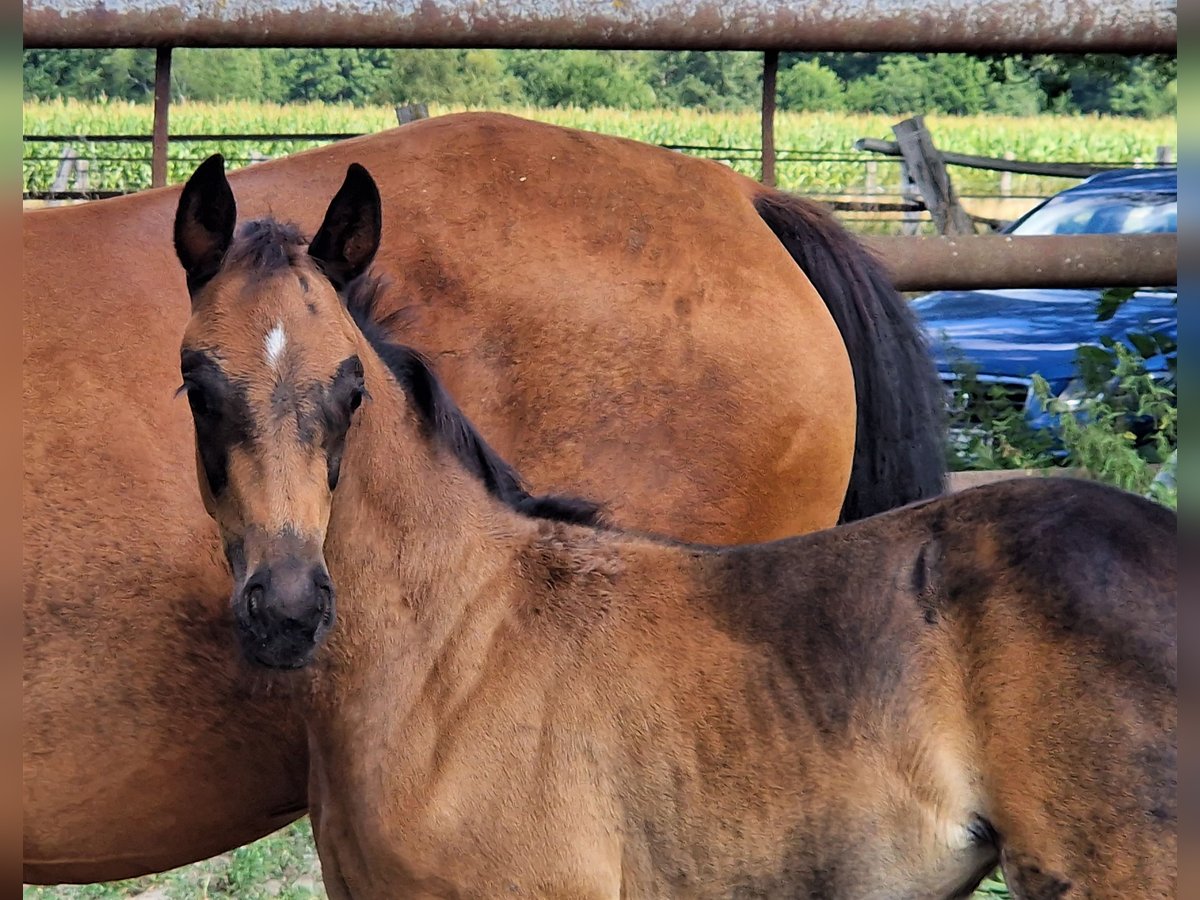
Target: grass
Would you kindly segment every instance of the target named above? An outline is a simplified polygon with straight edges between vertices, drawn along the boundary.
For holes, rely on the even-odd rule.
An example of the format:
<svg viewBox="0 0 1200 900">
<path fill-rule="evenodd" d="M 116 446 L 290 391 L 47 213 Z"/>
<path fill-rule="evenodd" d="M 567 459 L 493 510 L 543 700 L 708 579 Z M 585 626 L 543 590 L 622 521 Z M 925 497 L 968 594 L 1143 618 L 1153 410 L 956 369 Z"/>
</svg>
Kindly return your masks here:
<svg viewBox="0 0 1200 900">
<path fill-rule="evenodd" d="M 117 900 L 121 898 L 140 898 L 144 900 L 194 900 L 200 898 L 215 900 L 302 900 L 327 897 L 320 879 L 320 867 L 313 844 L 310 822 L 306 818 L 254 843 L 206 861 L 161 874 L 112 883 L 76 886 L 24 887 L 23 900 Z M 1009 894 L 1002 881 L 988 877 L 977 891 L 973 900 L 1008 900 Z"/>
<path fill-rule="evenodd" d="M 326 897 L 309 821 L 305 818 L 254 843 L 205 861 L 160 874 L 122 881 L 91 885 L 25 886 L 22 900 L 113 900 L 139 897 L 145 900 L 195 900 L 200 897 L 215 900 L 303 900 Z"/>
</svg>

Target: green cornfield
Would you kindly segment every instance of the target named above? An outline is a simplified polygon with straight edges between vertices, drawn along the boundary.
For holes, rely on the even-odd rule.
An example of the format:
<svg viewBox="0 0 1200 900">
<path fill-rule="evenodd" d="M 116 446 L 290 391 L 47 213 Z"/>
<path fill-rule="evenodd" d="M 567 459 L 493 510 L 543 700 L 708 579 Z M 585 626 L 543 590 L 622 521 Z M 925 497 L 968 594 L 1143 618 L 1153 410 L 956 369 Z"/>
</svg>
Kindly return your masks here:
<svg viewBox="0 0 1200 900">
<path fill-rule="evenodd" d="M 1147 120 L 1092 116 L 1013 118 L 990 116 L 957 117 L 928 115 L 926 121 L 940 150 L 1034 161 L 1077 161 L 1115 164 L 1153 161 L 1157 146 L 1168 146 L 1174 159 L 1177 143 L 1175 118 Z M 852 150 L 858 137 L 891 138 L 896 117 L 831 113 L 781 113 L 776 119 L 777 177 L 780 186 L 789 190 L 835 195 L 867 191 L 867 159 L 877 159 L 877 191 L 892 194 L 898 176 L 894 160 Z M 504 111 L 533 119 L 665 145 L 724 148 L 720 151 L 690 151 L 724 160 L 746 175 L 759 174 L 760 119 L 756 111 L 710 113 L 692 110 L 650 111 L 513 108 Z M 171 134 L 244 134 L 357 133 L 382 130 L 396 125 L 395 112 L 387 106 L 369 107 L 318 103 L 288 106 L 243 102 L 213 104 L 180 102 L 170 107 Z M 153 119 L 150 105 L 119 102 L 46 101 L 24 103 L 23 118 L 24 135 L 150 134 Z M 92 143 L 72 138 L 67 145 L 91 161 L 88 184 L 92 190 L 134 190 L 149 185 L 150 143 Z M 265 138 L 249 141 L 171 142 L 170 181 L 183 181 L 201 159 L 220 151 L 235 165 L 280 156 L 318 145 L 323 142 Z M 63 143 L 28 142 L 23 169 L 25 190 L 44 190 L 52 183 Z M 999 173 L 955 168 L 955 186 L 963 197 L 998 193 Z M 1015 195 L 1044 196 L 1069 185 L 1071 180 L 1014 175 L 1008 189 Z M 434 105 L 429 113 L 438 115 L 462 110 Z"/>
</svg>

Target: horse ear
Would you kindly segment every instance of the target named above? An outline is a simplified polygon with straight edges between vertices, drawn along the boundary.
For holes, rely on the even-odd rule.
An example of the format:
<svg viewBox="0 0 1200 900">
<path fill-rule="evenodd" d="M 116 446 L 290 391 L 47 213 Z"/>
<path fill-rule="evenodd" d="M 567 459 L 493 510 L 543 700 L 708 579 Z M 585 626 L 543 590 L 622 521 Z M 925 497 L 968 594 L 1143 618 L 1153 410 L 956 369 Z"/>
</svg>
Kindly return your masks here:
<svg viewBox="0 0 1200 900">
<path fill-rule="evenodd" d="M 215 154 L 203 162 L 190 177 L 181 194 L 174 223 L 174 244 L 177 255 L 186 272 L 189 292 L 194 293 L 216 274 L 232 239 L 236 220 L 236 203 L 224 171 L 224 160 L 222 154 Z"/>
<path fill-rule="evenodd" d="M 339 291 L 368 268 L 379 247 L 382 225 L 381 202 L 379 191 L 373 179 L 363 166 L 353 162 L 349 167 L 343 184 L 331 202 L 321 226 L 309 247 L 309 252 Z"/>
</svg>

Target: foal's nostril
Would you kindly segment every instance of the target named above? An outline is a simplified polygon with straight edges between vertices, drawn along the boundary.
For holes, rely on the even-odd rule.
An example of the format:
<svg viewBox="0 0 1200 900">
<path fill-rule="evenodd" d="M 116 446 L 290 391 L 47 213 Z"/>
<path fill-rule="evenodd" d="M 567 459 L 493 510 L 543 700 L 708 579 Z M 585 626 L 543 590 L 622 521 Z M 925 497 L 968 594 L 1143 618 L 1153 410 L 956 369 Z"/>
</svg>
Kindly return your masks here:
<svg viewBox="0 0 1200 900">
<path fill-rule="evenodd" d="M 332 582 L 323 566 L 313 568 L 312 578 L 319 604 L 322 621 L 328 622 L 332 615 L 334 592 Z"/>
<path fill-rule="evenodd" d="M 250 617 L 257 618 L 260 610 L 260 604 L 265 595 L 265 591 L 261 585 L 251 585 L 246 592 L 246 598 L 247 612 Z"/>
<path fill-rule="evenodd" d="M 261 569 L 254 573 L 243 589 L 243 599 L 246 605 L 247 616 L 254 620 L 261 620 L 264 611 L 263 606 L 269 581 L 269 574 Z"/>
</svg>

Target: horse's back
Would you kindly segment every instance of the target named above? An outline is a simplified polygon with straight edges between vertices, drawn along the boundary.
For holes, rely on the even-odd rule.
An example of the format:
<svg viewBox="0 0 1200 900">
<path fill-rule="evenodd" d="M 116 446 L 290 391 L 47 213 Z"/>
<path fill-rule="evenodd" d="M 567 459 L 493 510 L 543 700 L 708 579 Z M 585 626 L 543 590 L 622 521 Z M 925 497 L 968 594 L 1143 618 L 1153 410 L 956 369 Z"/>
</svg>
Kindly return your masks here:
<svg viewBox="0 0 1200 900">
<path fill-rule="evenodd" d="M 437 117 L 233 173 L 230 180 L 247 216 L 270 212 L 314 232 L 324 210 L 306 198 L 331 196 L 352 160 L 364 164 L 381 186 L 385 239 L 375 265 L 392 280 L 380 303 L 395 314 L 396 338 L 431 353 L 444 382 L 489 440 L 532 483 L 597 497 L 628 527 L 721 544 L 764 540 L 833 525 L 845 494 L 855 438 L 855 391 L 845 346 L 826 305 L 753 206 L 761 186 L 715 163 L 633 141 L 538 123 L 501 114 L 477 113 Z"/>
<path fill-rule="evenodd" d="M 963 617 L 987 614 L 988 610 L 972 603 L 1000 595 L 1011 603 L 1010 614 L 1052 638 L 1081 646 L 1117 667 L 1135 665 L 1139 674 L 1157 673 L 1164 688 L 1176 688 L 1177 515 L 1167 508 L 1127 492 L 1079 479 L 1022 479 L 969 491 L 949 499 L 944 514 L 932 506 L 931 533 L 947 536 L 940 554 L 943 568 L 941 592 L 949 609 Z M 969 547 L 959 547 L 957 534 L 970 541 Z"/>
</svg>

